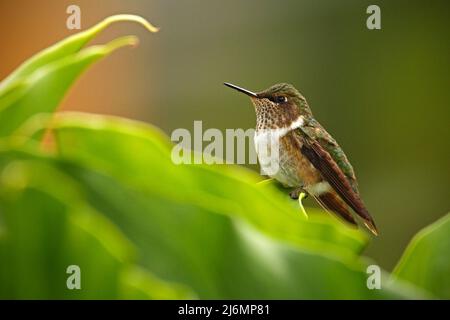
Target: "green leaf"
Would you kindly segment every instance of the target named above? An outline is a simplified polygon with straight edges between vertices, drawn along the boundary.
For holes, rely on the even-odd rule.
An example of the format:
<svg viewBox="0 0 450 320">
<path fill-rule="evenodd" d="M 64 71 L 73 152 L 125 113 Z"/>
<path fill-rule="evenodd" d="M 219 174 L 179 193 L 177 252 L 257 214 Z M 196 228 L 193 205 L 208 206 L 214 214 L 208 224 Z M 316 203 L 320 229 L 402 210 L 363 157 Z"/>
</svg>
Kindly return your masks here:
<svg viewBox="0 0 450 320">
<path fill-rule="evenodd" d="M 22 80 L 40 68 L 48 64 L 71 55 L 80 51 L 82 47 L 97 36 L 102 31 L 112 24 L 119 22 L 134 22 L 140 24 L 151 32 L 157 32 L 158 28 L 155 27 L 142 17 L 134 15 L 122 14 L 108 17 L 94 26 L 84 31 L 78 33 L 66 38 L 50 47 L 43 50 L 26 61 L 0 83 L 0 97 L 3 96 L 4 92 L 9 91 L 17 82 Z"/>
<path fill-rule="evenodd" d="M 450 214 L 447 215 L 421 231 L 412 239 L 399 262 L 395 268 L 393 273 L 396 277 L 410 282 L 429 291 L 437 297 L 444 299 L 450 299 L 450 258 L 448 254 L 450 251 Z"/>
<path fill-rule="evenodd" d="M 193 299 L 197 297 L 192 291 L 185 286 L 174 283 L 169 283 L 156 277 L 144 269 L 136 266 L 128 269 L 120 276 L 119 297 L 123 299 L 142 299 L 165 300 Z"/>
<path fill-rule="evenodd" d="M 93 46 L 80 51 L 82 46 L 110 24 L 119 21 L 133 21 L 141 23 L 151 31 L 157 30 L 142 18 L 130 15 L 120 15 L 111 17 L 88 30 L 68 38 L 39 53 L 26 62 L 0 84 L 0 137 L 9 135 L 31 116 L 39 112 L 49 112 L 54 111 L 66 92 L 81 73 L 92 63 L 110 54 L 117 49 L 125 46 L 136 45 L 137 37 L 129 36 L 116 39 L 105 45 Z"/>
<path fill-rule="evenodd" d="M 236 166 L 182 165 L 174 165 L 170 156 L 172 144 L 158 129 L 139 122 L 112 117 L 70 112 L 57 114 L 50 127 L 56 132 L 57 146 L 61 156 L 116 177 L 125 183 L 156 193 L 174 200 L 193 204 L 228 214 L 237 214 L 265 232 L 276 238 L 282 239 L 294 245 L 306 245 L 311 248 L 325 249 L 330 253 L 352 256 L 361 252 L 368 239 L 360 232 L 321 214 L 306 221 L 302 216 L 298 207 L 285 205 L 289 197 L 272 188 L 260 188 L 256 186 L 258 176 L 249 171 Z"/>
<path fill-rule="evenodd" d="M 18 155 L 2 154 L 0 171 L 0 299 L 111 299 L 115 298 L 132 299 L 142 298 L 173 299 L 193 297 L 184 287 L 166 283 L 133 265 L 136 251 L 133 246 L 111 222 L 90 207 L 84 200 L 76 183 L 51 165 L 38 160 L 14 160 Z M 81 270 L 81 290 L 69 290 L 66 285 L 66 281 L 69 276 L 66 272 L 69 265 L 78 265 Z"/>
<path fill-rule="evenodd" d="M 416 297 L 414 292 L 406 292 L 400 284 L 387 285 L 381 290 L 369 290 L 366 285 L 366 262 L 357 256 L 361 243 L 361 234 L 332 220 L 316 221 L 303 219 L 293 208 L 285 205 L 285 199 L 273 190 L 263 190 L 255 186 L 256 176 L 244 170 L 229 167 L 177 166 L 171 162 L 169 144 L 159 131 L 137 122 L 120 120 L 116 118 L 68 113 L 56 116 L 51 127 L 57 138 L 57 148 L 63 160 L 58 167 L 81 183 L 91 206 L 108 217 L 137 248 L 140 265 L 162 279 L 183 284 L 193 289 L 200 298 L 277 298 L 315 299 L 354 298 L 359 299 Z"/>
</svg>

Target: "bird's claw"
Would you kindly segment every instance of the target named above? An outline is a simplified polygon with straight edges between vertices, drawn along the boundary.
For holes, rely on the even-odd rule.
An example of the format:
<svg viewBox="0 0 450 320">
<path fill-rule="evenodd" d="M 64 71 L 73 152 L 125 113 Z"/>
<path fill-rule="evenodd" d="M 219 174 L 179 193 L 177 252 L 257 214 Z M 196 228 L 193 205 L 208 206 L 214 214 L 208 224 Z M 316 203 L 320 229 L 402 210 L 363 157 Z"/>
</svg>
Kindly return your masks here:
<svg viewBox="0 0 450 320">
<path fill-rule="evenodd" d="M 303 186 L 296 188 L 292 190 L 289 194 L 290 198 L 294 200 L 298 200 L 301 193 L 303 193 L 305 194 L 304 198 L 305 198 L 309 195 L 308 194 L 305 190 Z"/>
</svg>

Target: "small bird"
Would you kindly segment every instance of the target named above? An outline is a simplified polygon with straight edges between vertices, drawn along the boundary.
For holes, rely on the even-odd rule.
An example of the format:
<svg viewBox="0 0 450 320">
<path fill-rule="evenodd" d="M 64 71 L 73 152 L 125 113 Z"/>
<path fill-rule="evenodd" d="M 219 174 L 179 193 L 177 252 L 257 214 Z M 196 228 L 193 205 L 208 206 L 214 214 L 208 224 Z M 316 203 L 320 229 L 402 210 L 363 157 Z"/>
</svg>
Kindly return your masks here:
<svg viewBox="0 0 450 320">
<path fill-rule="evenodd" d="M 362 219 L 364 224 L 374 235 L 378 235 L 378 229 L 360 197 L 354 171 L 342 149 L 335 140 L 321 125 L 314 117 L 305 98 L 294 86 L 284 83 L 276 84 L 266 90 L 256 93 L 229 83 L 223 84 L 249 96 L 255 108 L 257 121 L 255 135 L 255 146 L 261 168 L 264 173 L 280 182 L 285 187 L 294 188 L 290 195 L 292 199 L 297 199 L 302 192 L 313 197 L 327 211 L 336 213 L 352 225 L 357 225 L 350 208 Z M 273 140 L 278 148 L 277 157 L 268 159 Z M 277 170 L 273 170 L 273 159 L 275 159 Z"/>
</svg>

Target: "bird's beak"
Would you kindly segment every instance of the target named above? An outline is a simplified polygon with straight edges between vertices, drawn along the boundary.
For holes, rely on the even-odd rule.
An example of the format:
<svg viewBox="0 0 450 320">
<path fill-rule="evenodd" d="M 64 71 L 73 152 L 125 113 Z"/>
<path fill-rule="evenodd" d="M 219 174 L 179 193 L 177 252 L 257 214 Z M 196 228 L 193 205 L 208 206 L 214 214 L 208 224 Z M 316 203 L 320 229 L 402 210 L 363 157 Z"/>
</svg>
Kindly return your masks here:
<svg viewBox="0 0 450 320">
<path fill-rule="evenodd" d="M 232 84 L 226 82 L 223 84 L 229 87 L 247 95 L 254 98 L 258 98 L 258 95 L 255 93 L 246 89 L 240 87 Z"/>
</svg>

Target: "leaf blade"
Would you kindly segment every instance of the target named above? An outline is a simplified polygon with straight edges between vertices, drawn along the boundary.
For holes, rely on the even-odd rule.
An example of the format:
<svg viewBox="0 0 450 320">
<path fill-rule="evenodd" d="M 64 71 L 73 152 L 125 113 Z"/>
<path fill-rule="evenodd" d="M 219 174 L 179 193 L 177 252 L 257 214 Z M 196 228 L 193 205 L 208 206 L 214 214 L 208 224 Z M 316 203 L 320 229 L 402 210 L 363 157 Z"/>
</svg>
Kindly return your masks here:
<svg viewBox="0 0 450 320">
<path fill-rule="evenodd" d="M 450 249 L 450 214 L 447 215 L 422 230 L 417 234 L 413 238 L 393 271 L 393 275 L 397 278 L 408 281 L 419 287 L 426 289 L 437 297 L 444 299 L 450 299 L 450 281 L 449 277 L 450 269 L 450 260 L 448 256 Z"/>
</svg>

